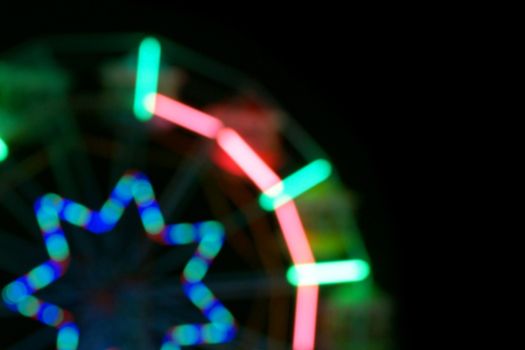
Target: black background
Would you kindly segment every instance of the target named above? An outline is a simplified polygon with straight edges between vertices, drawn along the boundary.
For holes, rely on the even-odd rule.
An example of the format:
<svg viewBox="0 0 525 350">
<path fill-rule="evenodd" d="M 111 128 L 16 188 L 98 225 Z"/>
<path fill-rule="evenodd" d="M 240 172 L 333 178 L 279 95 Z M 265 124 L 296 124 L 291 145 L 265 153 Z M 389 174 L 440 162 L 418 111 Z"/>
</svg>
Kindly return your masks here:
<svg viewBox="0 0 525 350">
<path fill-rule="evenodd" d="M 250 75 L 270 91 L 277 99 L 318 142 L 332 158 L 347 185 L 359 195 L 359 224 L 374 265 L 379 286 L 393 297 L 397 305 L 395 333 L 400 349 L 407 349 L 414 345 L 412 323 L 413 295 L 424 293 L 415 281 L 418 274 L 409 272 L 422 248 L 420 243 L 426 232 L 420 216 L 422 196 L 430 195 L 422 176 L 426 170 L 423 166 L 428 155 L 424 149 L 429 141 L 423 142 L 433 131 L 423 122 L 425 110 L 418 110 L 423 95 L 419 83 L 428 68 L 419 63 L 423 54 L 419 49 L 425 40 L 425 35 L 413 35 L 419 28 L 405 23 L 399 13 L 383 8 L 299 8 L 285 11 L 275 5 L 256 3 L 220 11 L 210 10 L 205 3 L 199 12 L 159 3 L 147 5 L 135 2 L 126 5 L 97 7 L 78 6 L 67 8 L 49 6 L 42 12 L 30 6 L 25 11 L 13 10 L 1 24 L 0 49 L 5 49 L 31 38 L 59 33 L 126 32 L 130 31 L 161 35 Z"/>
</svg>

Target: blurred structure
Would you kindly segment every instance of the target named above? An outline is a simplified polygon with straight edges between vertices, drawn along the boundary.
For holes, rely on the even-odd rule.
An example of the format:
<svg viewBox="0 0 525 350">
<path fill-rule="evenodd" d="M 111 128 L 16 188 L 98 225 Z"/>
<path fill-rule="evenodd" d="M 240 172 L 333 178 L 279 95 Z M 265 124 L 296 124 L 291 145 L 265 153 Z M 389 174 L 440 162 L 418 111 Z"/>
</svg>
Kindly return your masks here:
<svg viewBox="0 0 525 350">
<path fill-rule="evenodd" d="M 0 165 L 0 279 L 5 305 L 0 307 L 0 324 L 7 332 L 0 335 L 0 349 L 153 349 L 171 350 L 200 343 L 211 349 L 390 349 L 390 300 L 375 287 L 372 272 L 352 280 L 352 271 L 342 269 L 336 279 L 330 280 L 310 273 L 313 283 L 299 273 L 291 280 L 291 267 L 319 269 L 317 262 L 359 262 L 368 266 L 368 256 L 353 218 L 354 202 L 321 148 L 277 102 L 254 81 L 235 71 L 167 40 L 134 34 L 114 36 L 59 36 L 27 44 L 0 57 L 0 138 L 9 149 Z M 182 328 L 180 324 L 213 324 L 215 317 L 199 311 L 203 299 L 194 298 L 181 282 L 181 273 L 196 246 L 167 247 L 146 239 L 148 231 L 142 207 L 125 210 L 119 222 L 106 235 L 89 235 L 81 225 L 70 225 L 74 220 L 65 216 L 64 232 L 71 251 L 71 261 L 62 276 L 40 288 L 28 284 L 26 292 L 12 289 L 32 269 L 50 258 L 32 205 L 49 192 L 99 211 L 120 179 L 131 168 L 147 174 L 164 218 L 172 224 L 216 220 L 225 227 L 226 240 L 203 281 L 232 314 L 237 328 L 231 339 L 207 334 L 202 327 Z M 79 335 L 76 339 L 69 322 L 50 321 L 42 304 L 32 313 L 24 306 L 32 295 L 72 313 Z M 141 71 L 142 55 L 156 55 L 144 51 L 159 44 L 158 69 Z M 155 86 L 156 105 L 150 110 L 145 96 L 137 98 L 140 84 Z M 305 172 L 321 160 L 326 164 L 326 177 Z M 258 186 L 265 172 L 279 181 L 263 188 Z M 274 200 L 271 209 L 260 205 L 264 195 Z M 208 136 L 204 121 L 220 127 Z M 184 119 L 187 112 L 203 121 Z M 146 118 L 137 113 L 137 101 Z M 172 107 L 161 112 L 162 103 Z"/>
</svg>

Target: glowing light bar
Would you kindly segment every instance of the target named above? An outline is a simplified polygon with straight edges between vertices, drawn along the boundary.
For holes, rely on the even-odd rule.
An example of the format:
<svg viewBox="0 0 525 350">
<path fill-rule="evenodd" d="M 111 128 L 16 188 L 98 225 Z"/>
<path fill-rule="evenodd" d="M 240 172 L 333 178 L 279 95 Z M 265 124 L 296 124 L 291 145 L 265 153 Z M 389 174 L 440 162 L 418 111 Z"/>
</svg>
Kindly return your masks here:
<svg viewBox="0 0 525 350">
<path fill-rule="evenodd" d="M 327 160 L 320 159 L 311 163 L 288 177 L 281 182 L 268 189 L 260 196 L 259 201 L 262 208 L 268 211 L 271 211 L 286 203 L 307 191 L 327 179 L 332 174 L 332 166 Z"/>
<path fill-rule="evenodd" d="M 237 132 L 229 128 L 224 128 L 217 134 L 217 141 L 219 145 L 232 159 L 250 178 L 262 192 L 276 184 L 280 183 L 280 178 L 255 152 L 242 138 Z"/>
<path fill-rule="evenodd" d="M 2 138 L 0 138 L 0 162 L 4 161 L 7 158 L 9 154 L 9 148 L 8 146 Z"/>
<path fill-rule="evenodd" d="M 295 264 L 306 264 L 316 262 L 309 244 L 307 236 L 295 203 L 292 201 L 278 208 L 275 212 L 285 240 L 286 244 L 291 256 L 292 260 Z"/>
<path fill-rule="evenodd" d="M 149 94 L 157 92 L 161 55 L 161 46 L 158 40 L 152 37 L 148 37 L 142 41 L 139 48 L 136 80 L 134 106 L 134 111 L 137 118 L 142 121 L 147 121 L 152 118 L 152 114 L 145 106 L 146 99 Z"/>
<path fill-rule="evenodd" d="M 298 286 L 297 293 L 293 342 L 292 350 L 315 350 L 316 321 L 318 306 L 318 299 L 319 287 L 315 285 L 313 286 Z"/>
<path fill-rule="evenodd" d="M 262 192 L 271 188 L 272 193 L 279 193 L 283 191 L 283 184 L 278 176 L 235 131 L 224 127 L 217 136 L 217 141 L 219 145 L 242 169 Z M 318 297 L 318 286 L 298 286 L 292 350 L 313 350 L 315 346 L 315 337 Z M 276 208 L 276 214 L 288 249 L 294 263 L 314 263 L 315 259 L 312 252 L 297 209 L 293 201 L 287 201 Z"/>
<path fill-rule="evenodd" d="M 145 104 L 147 110 L 159 117 L 191 131 L 211 139 L 215 138 L 218 132 L 223 126 L 222 122 L 218 119 L 206 113 L 200 111 L 170 98 L 159 94 L 154 95 L 150 93 Z"/>
<path fill-rule="evenodd" d="M 305 286 L 329 284 L 356 282 L 366 279 L 369 275 L 370 269 L 368 263 L 362 260 L 348 260 L 344 261 L 339 261 L 297 265 L 290 267 L 287 273 L 287 278 L 290 283 L 295 286 Z"/>
</svg>

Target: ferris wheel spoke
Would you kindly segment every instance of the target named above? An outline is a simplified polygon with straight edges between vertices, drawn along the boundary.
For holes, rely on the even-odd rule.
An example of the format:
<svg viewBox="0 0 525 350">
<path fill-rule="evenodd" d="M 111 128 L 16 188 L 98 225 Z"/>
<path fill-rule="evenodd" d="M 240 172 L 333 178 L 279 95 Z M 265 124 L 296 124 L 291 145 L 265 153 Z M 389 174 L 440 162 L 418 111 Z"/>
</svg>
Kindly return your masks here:
<svg viewBox="0 0 525 350">
<path fill-rule="evenodd" d="M 70 168 L 67 157 L 68 155 L 63 142 L 59 139 L 54 142 L 47 144 L 47 148 L 51 167 L 58 190 L 63 197 L 78 199 L 79 195 L 77 188 L 74 182 L 74 177 Z"/>
<path fill-rule="evenodd" d="M 42 189 L 38 183 L 34 179 L 35 175 L 41 172 L 47 164 L 47 158 L 45 152 L 41 150 L 35 153 L 23 160 L 14 164 L 10 162 L 5 163 L 2 170 L 2 176 L 0 179 L 0 183 L 9 188 L 19 187 L 21 192 L 27 197 L 33 199 L 37 198 L 42 193 Z M 0 189 L 1 194 L 4 190 L 5 187 Z"/>
<path fill-rule="evenodd" d="M 257 274 L 247 274 L 247 275 L 217 277 L 211 275 L 207 282 L 207 283 L 213 291 L 222 296 L 221 298 L 225 300 L 234 299 L 253 298 L 254 295 L 261 296 L 289 295 L 294 293 L 294 289 L 289 286 L 284 277 L 279 275 Z"/>
<path fill-rule="evenodd" d="M 122 174 L 126 171 L 141 164 L 146 158 L 146 153 L 142 149 L 146 141 L 146 136 L 144 132 L 133 124 L 134 120 L 130 115 L 130 125 L 119 125 L 117 135 L 118 145 L 115 149 L 112 157 L 113 161 L 110 172 L 110 187 L 122 176 Z"/>
<path fill-rule="evenodd" d="M 50 152 L 51 156 L 51 167 L 60 191 L 62 195 L 76 199 L 90 206 L 95 206 L 103 200 L 100 194 L 100 187 L 96 180 L 93 168 L 89 159 L 85 151 L 86 146 L 82 138 L 77 124 L 72 116 L 65 115 L 56 119 L 57 123 L 56 127 L 61 131 L 60 137 L 55 144 L 51 146 Z M 71 238 L 75 247 L 79 253 L 85 256 L 94 256 L 96 253 L 93 241 L 79 229 L 73 227 L 67 231 L 72 231 Z"/>
<path fill-rule="evenodd" d="M 86 146 L 84 141 L 81 136 L 78 126 L 73 117 L 65 116 L 59 119 L 64 139 L 66 144 L 70 145 L 74 152 L 74 156 L 72 159 L 72 167 L 81 187 L 84 198 L 88 199 L 90 203 L 97 203 L 102 200 L 99 183 L 98 185 L 93 168 L 89 159 L 85 151 Z"/>
<path fill-rule="evenodd" d="M 247 227 L 249 223 L 266 215 L 259 207 L 257 201 L 253 199 L 253 201 L 239 208 L 232 212 L 222 216 L 219 220 L 224 224 L 228 232 L 232 233 L 243 229 Z"/>
<path fill-rule="evenodd" d="M 180 45 L 169 41 L 163 41 L 163 48 L 164 52 L 163 56 L 163 60 L 170 60 L 190 71 L 199 73 L 205 76 L 213 77 L 212 79 L 222 83 L 226 86 L 236 88 L 239 86 L 243 86 L 247 88 L 256 86 L 257 84 L 240 71 L 214 61 L 198 53 Z"/>
<path fill-rule="evenodd" d="M 178 249 L 171 250 L 162 255 L 154 261 L 151 271 L 151 278 L 154 280 L 162 280 L 165 276 L 167 274 L 173 271 L 178 268 L 182 267 L 189 258 L 195 249 L 194 246 L 184 246 L 185 247 L 178 247 Z M 182 249 L 187 249 L 187 247 L 190 249 L 186 252 Z"/>
<path fill-rule="evenodd" d="M 0 270 L 16 274 L 20 274 L 28 272 L 32 267 L 41 262 L 46 260 L 47 257 L 44 249 L 36 245 L 32 242 L 19 237 L 13 234 L 4 233 L 0 231 Z"/>
<path fill-rule="evenodd" d="M 168 217 L 172 217 L 177 209 L 179 213 L 182 212 L 181 203 L 192 187 L 196 184 L 199 179 L 199 173 L 209 164 L 208 157 L 210 150 L 210 144 L 204 140 L 199 150 L 196 157 L 191 158 L 187 158 L 182 162 L 177 171 L 168 184 L 160 197 L 160 205 L 167 218 Z"/>
<path fill-rule="evenodd" d="M 74 181 L 75 177 L 71 169 L 66 148 L 64 145 L 64 141 L 58 140 L 55 143 L 48 145 L 48 150 L 50 158 L 50 163 L 54 178 L 61 196 L 82 201 L 77 187 Z M 81 234 L 82 232 L 73 226 L 67 230 L 73 232 L 69 236 L 72 243 L 80 254 L 84 256 L 92 256 L 96 253 L 92 243 L 87 234 Z"/>
<path fill-rule="evenodd" d="M 185 209 L 181 208 L 184 198 L 188 196 L 188 192 L 194 187 L 199 179 L 199 174 L 208 163 L 207 158 L 210 147 L 209 143 L 203 142 L 198 152 L 198 156 L 185 159 L 160 196 L 159 203 L 165 217 L 170 217 L 170 220 L 175 220 L 173 217 L 176 212 L 181 213 Z M 153 268 L 153 278 L 157 278 L 171 271 L 182 264 L 180 252 L 174 251 L 170 251 L 155 261 Z M 147 245 L 142 251 L 141 258 L 147 257 L 155 245 Z"/>
<path fill-rule="evenodd" d="M 294 289 L 288 284 L 284 276 L 276 274 L 272 275 L 260 273 L 231 273 L 227 274 L 215 275 L 205 278 L 206 285 L 223 300 L 231 300 L 250 299 L 256 296 L 260 297 L 264 296 L 289 295 L 295 293 Z M 156 284 L 153 293 L 157 296 L 166 295 L 164 296 L 182 295 L 181 283 L 177 279 L 173 279 L 166 282 Z"/>
<path fill-rule="evenodd" d="M 283 134 L 287 141 L 300 153 L 303 158 L 308 160 L 317 159 L 329 159 L 327 154 L 322 149 L 313 139 L 296 121 L 291 118 L 287 117 L 284 122 L 285 124 Z"/>
<path fill-rule="evenodd" d="M 0 197 L 0 205 L 12 215 L 16 219 L 18 223 L 22 225 L 27 232 L 31 233 L 33 237 L 41 239 L 41 235 L 36 222 L 36 219 L 34 219 L 34 212 L 32 206 L 27 203 L 23 198 L 13 191 L 8 191 L 3 193 Z"/>
</svg>

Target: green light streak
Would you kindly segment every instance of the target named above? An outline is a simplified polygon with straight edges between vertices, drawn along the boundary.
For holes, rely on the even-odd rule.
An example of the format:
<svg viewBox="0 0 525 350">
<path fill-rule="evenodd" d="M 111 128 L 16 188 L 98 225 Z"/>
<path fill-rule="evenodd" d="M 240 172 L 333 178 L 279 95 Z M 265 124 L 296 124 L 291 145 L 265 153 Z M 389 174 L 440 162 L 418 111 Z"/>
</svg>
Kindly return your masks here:
<svg viewBox="0 0 525 350">
<path fill-rule="evenodd" d="M 272 211 L 314 187 L 328 178 L 332 172 L 332 166 L 327 160 L 320 159 L 311 163 L 270 188 L 260 195 L 259 202 L 263 210 Z"/>
<path fill-rule="evenodd" d="M 346 260 L 344 261 L 338 261 L 309 264 L 302 264 L 293 266 L 288 269 L 287 276 L 289 283 L 295 286 L 318 285 L 357 282 L 362 281 L 368 277 L 370 273 L 370 268 L 367 262 L 362 260 Z"/>
<path fill-rule="evenodd" d="M 9 148 L 8 146 L 2 138 L 0 138 L 0 162 L 4 161 L 8 157 L 9 153 Z"/>
<path fill-rule="evenodd" d="M 161 54 L 161 46 L 159 41 L 151 36 L 142 41 L 139 48 L 137 70 L 134 106 L 134 112 L 137 118 L 141 121 L 148 121 L 153 116 L 146 108 L 146 98 L 149 94 L 158 92 L 157 91 Z"/>
</svg>

